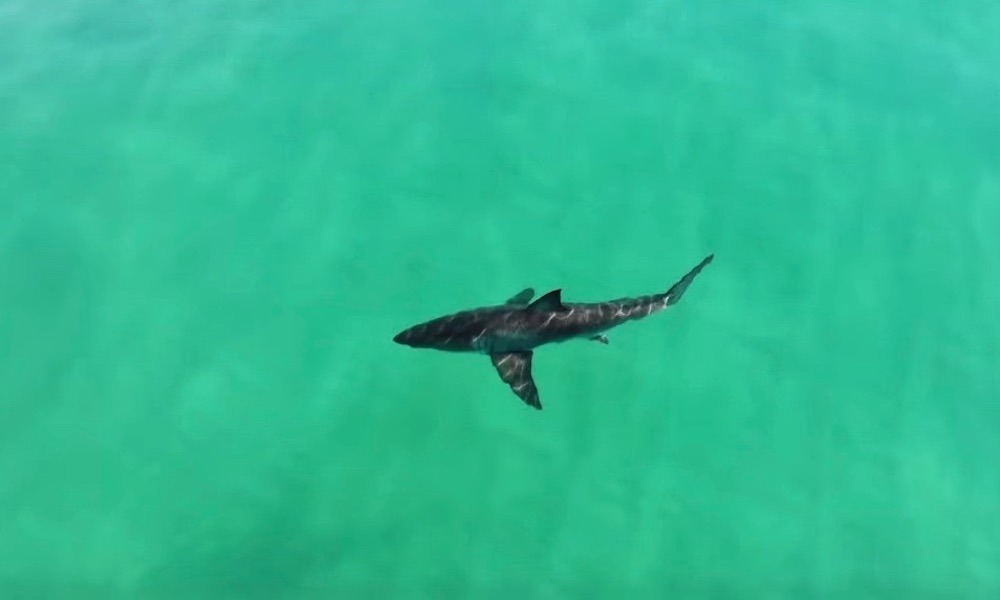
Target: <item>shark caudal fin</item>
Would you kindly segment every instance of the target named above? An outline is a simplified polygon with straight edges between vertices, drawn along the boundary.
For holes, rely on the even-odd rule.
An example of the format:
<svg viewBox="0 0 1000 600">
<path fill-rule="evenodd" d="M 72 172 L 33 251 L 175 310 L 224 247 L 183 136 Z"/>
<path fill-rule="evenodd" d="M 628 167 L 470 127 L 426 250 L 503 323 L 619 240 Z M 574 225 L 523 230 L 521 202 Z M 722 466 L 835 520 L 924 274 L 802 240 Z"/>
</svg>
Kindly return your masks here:
<svg viewBox="0 0 1000 600">
<path fill-rule="evenodd" d="M 674 305 L 679 301 L 690 284 L 702 270 L 706 266 L 711 263 L 714 258 L 714 254 L 710 254 L 672 286 L 665 294 L 666 306 Z"/>
</svg>

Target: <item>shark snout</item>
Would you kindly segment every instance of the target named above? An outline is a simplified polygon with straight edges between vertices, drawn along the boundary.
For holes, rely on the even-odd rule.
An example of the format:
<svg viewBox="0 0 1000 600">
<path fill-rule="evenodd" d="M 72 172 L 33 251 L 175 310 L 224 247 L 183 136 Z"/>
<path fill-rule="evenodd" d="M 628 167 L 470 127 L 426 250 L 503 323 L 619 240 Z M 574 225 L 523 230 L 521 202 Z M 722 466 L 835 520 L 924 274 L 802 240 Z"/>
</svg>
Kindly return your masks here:
<svg viewBox="0 0 1000 600">
<path fill-rule="evenodd" d="M 412 329 L 407 329 L 400 332 L 393 337 L 393 341 L 396 343 L 409 346 L 413 345 L 414 338 L 413 334 Z"/>
</svg>

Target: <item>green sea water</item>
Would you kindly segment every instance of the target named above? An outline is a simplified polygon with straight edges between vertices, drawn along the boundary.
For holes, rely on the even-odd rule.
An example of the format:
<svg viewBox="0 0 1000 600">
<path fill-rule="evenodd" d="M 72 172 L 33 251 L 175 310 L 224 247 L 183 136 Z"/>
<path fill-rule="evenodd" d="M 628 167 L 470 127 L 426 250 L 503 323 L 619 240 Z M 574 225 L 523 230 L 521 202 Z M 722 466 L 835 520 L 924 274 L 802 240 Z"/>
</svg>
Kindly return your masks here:
<svg viewBox="0 0 1000 600">
<path fill-rule="evenodd" d="M 298 2 L 0 0 L 0 598 L 275 599 L 377 598 L 986 599 L 1000 596 L 1000 7 L 994 0 L 880 2 L 625 0 L 456 1 L 304 0 Z M 581 302 L 662 291 L 709 252 L 717 258 L 671 310 L 610 332 L 608 346 L 580 341 L 538 349 L 533 368 L 545 410 L 535 412 L 517 400 L 484 357 L 412 350 L 390 340 L 403 327 L 456 310 L 501 302 L 528 285 Z"/>
</svg>

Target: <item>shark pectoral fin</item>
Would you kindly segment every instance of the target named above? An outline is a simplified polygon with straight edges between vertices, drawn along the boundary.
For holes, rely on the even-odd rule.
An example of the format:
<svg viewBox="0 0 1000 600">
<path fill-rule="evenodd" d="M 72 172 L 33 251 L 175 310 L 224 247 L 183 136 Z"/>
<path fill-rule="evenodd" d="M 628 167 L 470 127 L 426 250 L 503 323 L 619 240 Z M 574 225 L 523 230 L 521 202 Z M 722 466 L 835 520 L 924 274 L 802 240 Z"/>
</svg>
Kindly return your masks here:
<svg viewBox="0 0 1000 600">
<path fill-rule="evenodd" d="M 506 305 L 515 306 L 527 306 L 534 295 L 534 290 L 531 288 L 527 288 L 508 299 L 505 303 Z"/>
<path fill-rule="evenodd" d="M 606 345 L 609 344 L 609 340 L 606 335 L 600 334 L 602 335 L 596 335 L 589 338 L 590 340 L 599 342 Z"/>
<path fill-rule="evenodd" d="M 521 352 L 495 353 L 490 355 L 493 364 L 501 378 L 524 403 L 538 410 L 542 409 L 537 388 L 532 377 L 531 369 L 533 352 L 529 351 L 519 351 Z"/>
</svg>

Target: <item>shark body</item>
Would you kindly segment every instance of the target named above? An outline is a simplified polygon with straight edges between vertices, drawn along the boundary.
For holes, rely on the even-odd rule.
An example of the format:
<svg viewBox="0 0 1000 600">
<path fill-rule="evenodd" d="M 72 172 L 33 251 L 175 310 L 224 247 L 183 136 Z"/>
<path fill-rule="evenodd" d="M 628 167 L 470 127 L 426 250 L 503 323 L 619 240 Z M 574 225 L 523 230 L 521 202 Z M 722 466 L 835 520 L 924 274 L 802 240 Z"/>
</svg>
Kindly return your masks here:
<svg viewBox="0 0 1000 600">
<path fill-rule="evenodd" d="M 534 290 L 528 287 L 501 304 L 465 310 L 415 325 L 397 334 L 392 341 L 412 347 L 452 352 L 478 353 L 488 355 L 500 377 L 525 404 L 538 410 L 542 409 L 538 391 L 531 372 L 533 352 L 539 346 L 576 339 L 586 339 L 608 344 L 605 332 L 627 322 L 645 318 L 678 302 L 690 284 L 706 265 L 712 262 L 714 255 L 710 254 L 665 292 L 592 303 L 563 303 L 560 289 L 553 290 L 533 301 Z"/>
</svg>

